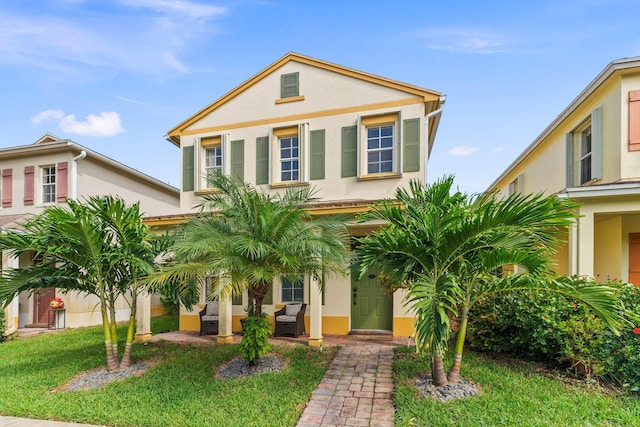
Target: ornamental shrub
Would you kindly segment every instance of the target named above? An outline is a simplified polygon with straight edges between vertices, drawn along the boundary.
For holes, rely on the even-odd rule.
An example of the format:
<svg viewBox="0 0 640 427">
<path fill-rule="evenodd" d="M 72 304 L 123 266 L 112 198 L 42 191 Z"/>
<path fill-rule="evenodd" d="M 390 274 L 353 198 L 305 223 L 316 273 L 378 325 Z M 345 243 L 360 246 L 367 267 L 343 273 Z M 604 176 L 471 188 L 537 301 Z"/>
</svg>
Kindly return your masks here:
<svg viewBox="0 0 640 427">
<path fill-rule="evenodd" d="M 249 316 L 244 323 L 243 328 L 243 337 L 240 346 L 241 353 L 249 365 L 256 365 L 260 357 L 264 356 L 269 351 L 268 336 L 271 332 L 272 327 L 267 315 L 263 313 L 262 317 Z"/>
<path fill-rule="evenodd" d="M 607 329 L 602 321 L 581 305 L 566 297 L 542 291 L 518 291 L 495 295 L 478 302 L 473 308 L 469 318 L 468 343 L 477 350 L 502 352 L 518 358 L 563 364 L 574 368 L 580 373 L 612 380 L 632 390 L 640 391 L 640 335 L 633 332 L 633 326 L 627 327 L 618 337 Z M 630 317 L 635 319 L 636 327 L 640 327 L 640 289 L 629 284 L 613 282 L 606 284 L 618 289 L 620 302 Z"/>
</svg>

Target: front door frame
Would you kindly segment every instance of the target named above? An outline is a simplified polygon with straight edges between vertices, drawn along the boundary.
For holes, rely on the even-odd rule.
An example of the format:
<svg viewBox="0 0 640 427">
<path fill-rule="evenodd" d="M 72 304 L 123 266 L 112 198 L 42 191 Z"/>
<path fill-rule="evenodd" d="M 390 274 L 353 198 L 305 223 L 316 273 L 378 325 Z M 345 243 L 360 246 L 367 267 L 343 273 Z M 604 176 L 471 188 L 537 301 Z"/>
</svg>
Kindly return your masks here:
<svg viewBox="0 0 640 427">
<path fill-rule="evenodd" d="M 385 293 L 380 283 L 377 279 L 378 275 L 375 271 L 371 271 L 366 274 L 360 282 L 355 280 L 356 275 L 352 267 L 351 282 L 351 309 L 350 313 L 351 323 L 351 330 L 368 330 L 393 331 L 393 297 Z M 360 315 L 358 311 L 362 312 L 363 308 L 369 315 Z"/>
</svg>

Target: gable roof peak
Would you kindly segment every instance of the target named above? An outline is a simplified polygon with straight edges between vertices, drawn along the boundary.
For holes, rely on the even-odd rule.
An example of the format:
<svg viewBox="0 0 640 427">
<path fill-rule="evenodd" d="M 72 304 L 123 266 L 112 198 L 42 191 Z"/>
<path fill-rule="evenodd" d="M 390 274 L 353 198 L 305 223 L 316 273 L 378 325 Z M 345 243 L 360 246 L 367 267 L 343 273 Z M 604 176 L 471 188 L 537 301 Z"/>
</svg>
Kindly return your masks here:
<svg viewBox="0 0 640 427">
<path fill-rule="evenodd" d="M 33 145 L 37 145 L 56 142 L 68 142 L 69 140 L 58 137 L 50 133 L 45 133 L 45 134 L 33 143 Z"/>
<path fill-rule="evenodd" d="M 412 85 L 380 76 L 300 54 L 295 52 L 288 53 L 212 103 L 167 132 L 166 139 L 178 146 L 181 132 L 205 116 L 247 90 L 289 62 L 297 62 L 364 81 L 406 92 L 424 99 L 425 103 L 433 101 L 438 105 L 441 93 L 436 91 Z"/>
</svg>

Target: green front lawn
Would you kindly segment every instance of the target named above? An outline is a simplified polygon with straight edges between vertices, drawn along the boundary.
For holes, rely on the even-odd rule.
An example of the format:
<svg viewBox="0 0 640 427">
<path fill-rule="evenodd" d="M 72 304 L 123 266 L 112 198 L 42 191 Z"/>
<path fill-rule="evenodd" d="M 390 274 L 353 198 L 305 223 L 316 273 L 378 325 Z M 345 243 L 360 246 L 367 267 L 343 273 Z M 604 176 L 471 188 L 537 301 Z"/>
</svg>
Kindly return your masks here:
<svg viewBox="0 0 640 427">
<path fill-rule="evenodd" d="M 525 426 L 529 427 L 548 426 L 640 426 L 640 396 L 602 389 L 594 385 L 587 386 L 579 382 L 573 384 L 537 371 L 537 365 L 518 361 L 498 361 L 487 355 L 465 352 L 462 368 L 462 377 L 479 385 L 482 389 L 480 396 L 442 403 L 422 396 L 421 392 L 413 385 L 413 378 L 430 372 L 428 362 L 416 355 L 414 349 L 402 348 L 397 350 L 394 365 L 396 388 L 394 402 L 397 410 L 396 426 Z"/>
<path fill-rule="evenodd" d="M 333 351 L 318 352 L 303 346 L 276 348 L 276 352 L 289 361 L 289 368 L 277 374 L 268 373 L 238 380 L 221 380 L 215 378 L 215 367 L 239 355 L 238 345 L 182 345 L 163 342 L 134 345 L 133 361 L 147 360 L 156 363 L 142 376 L 113 383 L 103 389 L 75 392 L 51 392 L 53 388 L 60 387 L 81 372 L 105 366 L 103 335 L 100 327 L 91 327 L 0 343 L 0 415 L 4 415 L 122 426 L 153 426 L 160 425 L 183 426 L 239 425 L 246 426 L 294 426 L 333 355 Z M 151 322 L 169 322 L 161 318 Z M 119 333 L 122 338 L 125 333 L 123 328 Z"/>
</svg>

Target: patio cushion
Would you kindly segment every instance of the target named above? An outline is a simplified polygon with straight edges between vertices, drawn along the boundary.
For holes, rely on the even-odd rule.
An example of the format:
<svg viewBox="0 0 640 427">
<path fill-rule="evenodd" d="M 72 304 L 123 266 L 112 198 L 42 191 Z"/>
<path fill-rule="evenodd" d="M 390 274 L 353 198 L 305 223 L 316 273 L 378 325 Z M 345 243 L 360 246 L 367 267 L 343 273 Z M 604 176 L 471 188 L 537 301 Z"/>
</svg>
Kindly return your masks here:
<svg viewBox="0 0 640 427">
<path fill-rule="evenodd" d="M 296 321 L 296 317 L 295 315 L 291 316 L 285 315 L 280 315 L 276 317 L 276 320 L 280 322 L 294 322 Z"/>
<path fill-rule="evenodd" d="M 297 304 L 287 304 L 286 306 L 286 310 L 285 312 L 286 316 L 291 316 L 295 317 L 301 309 L 302 305 L 303 304 L 299 303 Z"/>
<path fill-rule="evenodd" d="M 215 321 L 219 320 L 219 316 L 209 316 L 205 315 L 203 316 L 202 317 L 202 321 Z"/>
<path fill-rule="evenodd" d="M 217 301 L 213 302 L 208 302 L 206 306 L 206 309 L 205 316 L 218 316 L 219 314 L 219 305 Z"/>
</svg>

